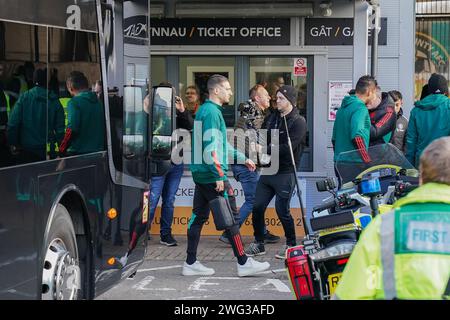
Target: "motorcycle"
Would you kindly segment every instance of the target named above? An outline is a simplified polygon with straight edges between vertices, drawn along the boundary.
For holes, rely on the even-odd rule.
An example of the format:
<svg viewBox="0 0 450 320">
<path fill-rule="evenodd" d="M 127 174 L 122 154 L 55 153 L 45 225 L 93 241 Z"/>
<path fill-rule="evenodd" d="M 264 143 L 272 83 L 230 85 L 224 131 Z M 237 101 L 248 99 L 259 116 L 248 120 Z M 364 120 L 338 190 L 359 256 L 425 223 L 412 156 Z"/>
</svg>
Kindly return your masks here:
<svg viewBox="0 0 450 320">
<path fill-rule="evenodd" d="M 372 146 L 368 150 L 371 161 L 367 163 L 363 162 L 357 150 L 340 154 L 336 162 L 336 168 L 343 187 L 337 189 L 335 178 L 328 178 L 316 183 L 317 191 L 322 192 L 328 192 L 333 194 L 321 204 L 313 208 L 310 223 L 310 230 L 306 229 L 306 235 L 301 245 L 288 249 L 286 253 L 286 264 L 293 291 L 298 300 L 311 299 L 325 300 L 332 297 L 341 277 L 345 267 L 362 231 L 376 215 L 390 211 L 394 202 L 418 186 L 418 172 L 397 148 L 390 144 Z"/>
</svg>

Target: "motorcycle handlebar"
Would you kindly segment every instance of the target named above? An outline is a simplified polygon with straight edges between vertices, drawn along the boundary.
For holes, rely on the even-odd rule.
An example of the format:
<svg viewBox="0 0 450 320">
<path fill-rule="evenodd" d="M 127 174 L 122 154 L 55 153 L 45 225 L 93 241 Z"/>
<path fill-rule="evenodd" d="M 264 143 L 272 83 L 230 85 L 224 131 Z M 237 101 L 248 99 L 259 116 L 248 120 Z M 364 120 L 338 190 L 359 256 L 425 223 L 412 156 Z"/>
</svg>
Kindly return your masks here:
<svg viewBox="0 0 450 320">
<path fill-rule="evenodd" d="M 315 207 L 313 207 L 313 212 L 320 212 L 324 210 L 326 210 L 332 208 L 336 206 L 336 201 L 335 199 L 331 199 Z"/>
</svg>

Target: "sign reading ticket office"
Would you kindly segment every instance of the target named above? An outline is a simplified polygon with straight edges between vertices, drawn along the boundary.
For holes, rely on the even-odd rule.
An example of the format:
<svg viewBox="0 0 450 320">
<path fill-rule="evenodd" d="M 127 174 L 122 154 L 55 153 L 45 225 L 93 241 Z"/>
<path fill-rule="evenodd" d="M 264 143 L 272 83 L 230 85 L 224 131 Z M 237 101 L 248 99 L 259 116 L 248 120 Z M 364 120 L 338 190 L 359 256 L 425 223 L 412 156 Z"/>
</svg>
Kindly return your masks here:
<svg viewBox="0 0 450 320">
<path fill-rule="evenodd" d="M 167 19 L 153 19 L 149 31 L 152 45 L 262 45 L 290 45 L 290 19 L 173 19 L 169 18 Z M 137 38 L 146 37 L 146 28 L 142 26 L 146 23 L 146 16 L 135 16 L 125 19 L 124 24 L 125 36 Z"/>
</svg>

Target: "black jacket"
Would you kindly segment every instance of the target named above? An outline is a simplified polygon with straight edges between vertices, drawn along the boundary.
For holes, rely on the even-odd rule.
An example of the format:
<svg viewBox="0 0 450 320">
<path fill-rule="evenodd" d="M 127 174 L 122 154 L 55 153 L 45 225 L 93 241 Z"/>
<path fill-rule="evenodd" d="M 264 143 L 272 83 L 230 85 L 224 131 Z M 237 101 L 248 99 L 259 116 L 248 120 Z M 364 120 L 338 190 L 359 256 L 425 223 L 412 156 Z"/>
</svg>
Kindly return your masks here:
<svg viewBox="0 0 450 320">
<path fill-rule="evenodd" d="M 381 144 L 388 142 L 384 138 L 387 134 L 394 132 L 396 124 L 396 115 L 395 111 L 394 102 L 391 96 L 387 93 L 383 92 L 382 95 L 382 100 L 380 104 L 377 108 L 369 111 L 371 121 L 370 136 L 370 146 Z"/>
<path fill-rule="evenodd" d="M 179 128 L 189 130 L 189 131 L 193 129 L 194 121 L 194 120 L 191 113 L 186 108 L 184 112 L 177 111 L 176 109 L 176 121 L 177 129 Z"/>
<path fill-rule="evenodd" d="M 390 143 L 397 147 L 398 149 L 404 153 L 406 152 L 406 134 L 408 126 L 408 119 L 404 116 L 403 115 L 403 111 L 401 108 L 398 114 L 397 113 L 396 127 L 394 132 L 391 138 Z"/>
<path fill-rule="evenodd" d="M 293 173 L 293 167 L 288 141 L 285 122 L 278 111 L 274 111 L 264 122 L 262 128 L 268 129 L 267 139 L 268 137 L 268 146 L 271 146 L 271 129 L 279 129 L 279 168 L 278 173 Z M 298 170 L 299 169 L 301 156 L 306 142 L 306 137 L 307 127 L 305 118 L 299 114 L 298 108 L 294 108 L 286 117 L 286 119 L 293 150 L 295 162 Z M 268 148 L 268 153 L 271 154 L 271 148 Z"/>
<path fill-rule="evenodd" d="M 176 110 L 176 128 L 179 129 L 184 129 L 190 131 L 193 129 L 194 121 L 193 117 L 190 111 L 186 109 L 185 108 L 184 112 L 179 112 L 181 111 Z M 184 155 L 183 150 L 180 150 L 179 156 L 180 154 L 181 158 Z M 177 142 L 178 145 L 181 141 L 182 139 L 181 135 Z"/>
</svg>

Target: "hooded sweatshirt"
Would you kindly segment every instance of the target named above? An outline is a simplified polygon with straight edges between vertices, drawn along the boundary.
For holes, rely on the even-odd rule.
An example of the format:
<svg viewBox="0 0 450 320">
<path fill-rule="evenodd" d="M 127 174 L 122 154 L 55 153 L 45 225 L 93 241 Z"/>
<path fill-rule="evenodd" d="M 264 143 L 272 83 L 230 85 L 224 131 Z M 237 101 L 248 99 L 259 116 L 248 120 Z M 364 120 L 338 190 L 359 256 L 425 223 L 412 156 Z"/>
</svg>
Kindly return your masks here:
<svg viewBox="0 0 450 320">
<path fill-rule="evenodd" d="M 60 142 L 64 135 L 64 111 L 56 96 L 44 88 L 37 86 L 21 94 L 12 111 L 8 122 L 7 135 L 9 144 L 21 147 L 26 150 L 41 154 L 43 152 L 45 153 L 47 142 Z"/>
<path fill-rule="evenodd" d="M 371 123 L 368 110 L 364 102 L 355 95 L 349 95 L 344 98 L 340 108 L 337 113 L 333 129 L 333 133 L 332 140 L 334 148 L 334 161 L 336 161 L 340 153 L 355 150 L 360 150 L 361 156 L 365 162 L 371 161 L 366 151 L 369 145 Z"/>
<path fill-rule="evenodd" d="M 382 100 L 379 106 L 374 109 L 369 111 L 369 115 L 371 119 L 370 142 L 370 146 L 387 143 L 390 141 L 393 132 L 394 132 L 396 124 L 395 103 L 391 96 L 388 93 L 384 92 L 382 94 Z"/>
<path fill-rule="evenodd" d="M 67 153 L 69 155 L 90 153 L 105 150 L 105 120 L 102 106 L 94 92 L 85 91 L 79 93 L 71 99 L 68 105 L 68 124 L 64 140 L 60 148 L 61 153 Z"/>
<path fill-rule="evenodd" d="M 432 94 L 415 103 L 415 108 L 411 111 L 406 140 L 406 157 L 414 166 L 418 167 L 420 157 L 424 149 L 433 141 L 441 137 L 450 135 L 450 99 L 444 95 L 440 94 Z"/>
<path fill-rule="evenodd" d="M 207 100 L 201 105 L 196 114 L 194 125 L 192 140 L 192 162 L 190 166 L 194 182 L 201 184 L 209 184 L 227 180 L 228 164 L 228 156 L 233 160 L 240 160 L 243 164 L 246 159 L 244 154 L 235 149 L 228 143 L 225 122 L 222 113 L 223 107 L 209 100 Z"/>
</svg>

